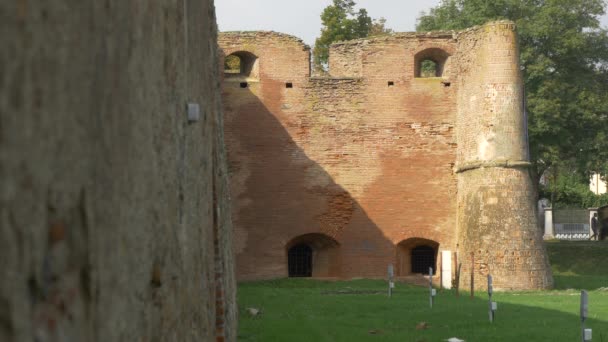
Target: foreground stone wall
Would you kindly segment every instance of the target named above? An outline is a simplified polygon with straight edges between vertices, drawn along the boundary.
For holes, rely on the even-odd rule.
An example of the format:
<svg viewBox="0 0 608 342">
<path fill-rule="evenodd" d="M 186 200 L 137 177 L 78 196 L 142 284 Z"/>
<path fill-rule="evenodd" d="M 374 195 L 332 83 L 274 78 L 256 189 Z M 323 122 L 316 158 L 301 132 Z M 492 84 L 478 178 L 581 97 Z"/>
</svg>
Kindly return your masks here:
<svg viewBox="0 0 608 342">
<path fill-rule="evenodd" d="M 385 277 L 388 263 L 396 266 L 396 276 L 411 276 L 413 250 L 421 246 L 433 247 L 437 258 L 442 251 L 458 252 L 456 260 L 463 264 L 463 281 L 468 271 L 495 275 L 497 288 L 543 288 L 551 286 L 551 276 L 535 219 L 532 188 L 526 169 L 528 162 L 525 121 L 522 108 L 522 81 L 519 72 L 517 44 L 512 23 L 497 23 L 460 32 L 415 34 L 408 33 L 337 43 L 330 48 L 329 78 L 310 78 L 309 49 L 297 38 L 271 32 L 224 32 L 218 40 L 224 56 L 244 55 L 255 68 L 256 74 L 226 74 L 222 87 L 234 218 L 238 276 L 240 280 L 288 276 L 288 249 L 303 242 L 313 249 L 313 277 Z M 427 59 L 437 62 L 441 74 L 436 77 L 421 77 L 421 61 Z M 466 263 L 471 252 L 478 253 L 476 268 Z M 501 25 L 509 27 L 506 33 L 487 33 Z M 476 287 L 484 287 L 485 283 L 479 280 Z M 441 268 L 439 260 L 433 266 Z"/>
<path fill-rule="evenodd" d="M 123 1 L 50 2 L 16 1 L 0 3 L 0 19 L 2 26 L 0 61 L 0 291 L 0 341 L 186 341 L 235 340 L 235 305 L 230 222 L 217 69 L 216 30 L 213 1 Z M 201 121 L 189 123 L 185 111 L 188 101 L 201 104 Z"/>
</svg>

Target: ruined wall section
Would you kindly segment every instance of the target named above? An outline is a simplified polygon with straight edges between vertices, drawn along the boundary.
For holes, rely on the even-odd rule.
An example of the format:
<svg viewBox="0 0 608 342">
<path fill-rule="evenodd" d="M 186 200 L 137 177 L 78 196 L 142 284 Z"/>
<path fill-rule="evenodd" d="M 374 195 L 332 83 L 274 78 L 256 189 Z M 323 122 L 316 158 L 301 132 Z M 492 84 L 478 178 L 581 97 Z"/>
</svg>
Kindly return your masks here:
<svg viewBox="0 0 608 342">
<path fill-rule="evenodd" d="M 307 79 L 310 75 L 310 47 L 304 44 L 301 39 L 290 35 L 269 31 L 235 31 L 233 32 L 222 32 L 218 42 L 222 52 L 222 66 L 224 57 L 236 52 L 245 51 L 253 54 L 258 58 L 260 66 L 260 79 L 273 80 L 298 80 Z"/>
<path fill-rule="evenodd" d="M 365 40 L 360 40 L 355 43 L 352 41 L 333 43 L 330 47 L 328 66 L 330 77 L 340 78 L 343 77 L 362 77 L 363 73 L 363 55 L 364 47 L 368 42 Z"/>
<path fill-rule="evenodd" d="M 457 134 L 458 138 L 458 157 L 456 166 L 458 174 L 458 205 L 459 253 L 464 275 L 470 274 L 472 267 L 476 275 L 476 288 L 485 288 L 485 275 L 492 274 L 496 289 L 540 289 L 552 286 L 552 278 L 540 231 L 536 223 L 533 186 L 528 171 L 529 164 L 523 108 L 523 83 L 519 65 L 519 54 L 515 25 L 511 22 L 495 22 L 461 33 L 459 37 L 458 62 L 459 81 Z M 460 278 L 463 286 L 468 287 L 470 278 L 466 276 Z"/>
<path fill-rule="evenodd" d="M 299 129 L 295 124 L 291 124 L 290 117 L 302 111 L 305 103 L 302 90 L 307 84 L 310 74 L 310 49 L 295 37 L 273 32 L 229 32 L 220 34 L 219 43 L 223 56 L 244 51 L 255 55 L 259 64 L 259 80 L 247 82 L 247 87 L 241 87 L 241 80 L 226 77 L 222 85 L 225 115 L 225 139 L 228 150 L 228 156 L 233 217 L 235 230 L 235 250 L 237 257 L 239 279 L 267 278 L 286 274 L 286 265 L 276 260 L 285 260 L 285 246 L 293 236 L 285 233 L 294 227 L 292 222 L 305 225 L 308 214 L 313 215 L 318 209 L 307 207 L 304 203 L 317 203 L 308 199 L 298 184 L 306 167 L 293 165 L 309 165 L 307 158 L 295 144 L 287 131 Z M 292 88 L 287 88 L 287 83 L 291 83 Z"/>
<path fill-rule="evenodd" d="M 276 69 L 298 69 L 302 45 L 260 41 L 252 50 L 258 55 L 267 55 L 270 59 L 260 61 L 261 78 L 259 88 L 242 89 L 225 82 L 223 86 L 233 202 L 235 206 L 234 219 L 237 237 L 238 275 L 242 279 L 286 276 L 286 246 L 296 237 L 311 233 L 324 234 L 339 243 L 338 264 L 327 276 L 352 277 L 382 277 L 388 263 L 397 263 L 397 244 L 411 238 L 423 238 L 440 242 L 440 249 L 455 249 L 456 177 L 452 170 L 456 157 L 456 87 L 447 87 L 441 78 L 415 80 L 412 53 L 432 47 L 443 47 L 452 52 L 455 44 L 451 36 L 447 38 L 404 38 L 354 45 L 342 44 L 343 56 L 361 54 L 362 77 L 343 72 L 345 77 L 315 78 L 293 83 L 293 88 L 285 89 L 285 82 L 293 77 L 262 72 L 271 63 L 290 63 L 288 67 L 271 66 Z M 226 54 L 246 47 L 234 39 L 233 33 L 220 36 L 220 45 Z M 283 60 L 280 53 L 294 57 L 292 61 Z"/>
<path fill-rule="evenodd" d="M 0 38 L 3 48 L 0 54 L 0 270 L 0 341 L 236 341 L 236 319 L 230 217 L 222 141 L 222 130 L 215 20 L 212 1 L 166 1 L 144 2 L 127 0 L 88 2 L 3 2 L 0 6 L 0 19 L 5 29 Z M 188 101 L 201 104 L 201 120 L 189 124 L 185 111 Z"/>
<path fill-rule="evenodd" d="M 409 252 L 400 243 L 409 244 L 412 239 L 424 239 L 437 242 L 440 250 L 455 250 L 455 209 L 456 179 L 452 169 L 456 152 L 455 129 L 456 88 L 446 86 L 443 82 L 452 76 L 448 69 L 441 77 L 425 78 L 415 78 L 416 54 L 429 49 L 440 49 L 449 54 L 453 53 L 455 42 L 450 34 L 433 36 L 410 34 L 399 34 L 389 37 L 371 38 L 363 55 L 363 74 L 366 82 L 367 106 L 373 108 L 367 118 L 373 131 L 366 139 L 380 147 L 379 159 L 374 162 L 381 164 L 380 176 L 376 177 L 361 201 L 369 211 L 371 217 L 395 246 L 397 274 L 407 276 L 409 268 Z"/>
</svg>

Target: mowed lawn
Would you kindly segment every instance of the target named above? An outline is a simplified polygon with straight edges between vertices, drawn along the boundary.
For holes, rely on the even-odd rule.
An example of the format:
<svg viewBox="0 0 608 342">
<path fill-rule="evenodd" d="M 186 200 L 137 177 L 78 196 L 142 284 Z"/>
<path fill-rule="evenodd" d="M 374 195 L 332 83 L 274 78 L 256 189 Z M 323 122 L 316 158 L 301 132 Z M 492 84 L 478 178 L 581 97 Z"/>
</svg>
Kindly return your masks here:
<svg viewBox="0 0 608 342">
<path fill-rule="evenodd" d="M 494 300 L 499 303 L 495 323 L 489 323 L 487 292 L 477 292 L 474 300 L 464 291 L 459 298 L 452 291 L 439 291 L 433 309 L 429 307 L 428 289 L 398 283 L 391 299 L 386 294 L 387 282 L 377 280 L 323 281 L 304 279 L 286 279 L 238 284 L 239 320 L 239 341 L 406 341 L 421 342 L 442 341 L 451 337 L 457 337 L 470 342 L 480 341 L 580 341 L 579 299 L 581 289 L 589 290 L 589 317 L 586 326 L 593 329 L 593 341 L 608 342 L 608 242 L 550 242 L 547 244 L 557 289 L 549 291 L 494 293 Z M 262 313 L 254 318 L 245 310 L 251 307 L 260 309 Z M 426 321 L 427 329 L 417 329 L 417 324 Z"/>
</svg>

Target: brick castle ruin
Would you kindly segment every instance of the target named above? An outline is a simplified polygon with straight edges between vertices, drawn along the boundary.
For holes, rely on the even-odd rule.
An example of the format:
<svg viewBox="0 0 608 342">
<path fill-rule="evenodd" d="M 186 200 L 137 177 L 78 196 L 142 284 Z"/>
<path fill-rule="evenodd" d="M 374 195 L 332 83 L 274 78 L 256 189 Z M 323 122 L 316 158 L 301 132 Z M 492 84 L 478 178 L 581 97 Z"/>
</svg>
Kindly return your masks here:
<svg viewBox="0 0 608 342">
<path fill-rule="evenodd" d="M 461 286 L 468 286 L 472 266 L 477 278 L 476 287 L 485 287 L 485 275 L 493 274 L 496 289 L 542 289 L 552 287 L 552 277 L 535 214 L 533 185 L 529 176 L 529 159 L 523 88 L 515 26 L 512 22 L 496 22 L 460 32 L 408 33 L 338 43 L 330 46 L 329 77 L 311 77 L 310 48 L 297 38 L 274 32 L 224 32 L 218 38 L 223 57 L 234 55 L 241 61 L 237 70 L 226 70 L 222 85 L 233 216 L 237 277 L 242 280 L 294 276 L 351 278 L 356 277 L 385 277 L 388 264 L 393 264 L 398 278 L 428 271 L 429 266 L 441 274 L 444 285 L 449 286 L 457 263 L 462 263 Z"/>
</svg>

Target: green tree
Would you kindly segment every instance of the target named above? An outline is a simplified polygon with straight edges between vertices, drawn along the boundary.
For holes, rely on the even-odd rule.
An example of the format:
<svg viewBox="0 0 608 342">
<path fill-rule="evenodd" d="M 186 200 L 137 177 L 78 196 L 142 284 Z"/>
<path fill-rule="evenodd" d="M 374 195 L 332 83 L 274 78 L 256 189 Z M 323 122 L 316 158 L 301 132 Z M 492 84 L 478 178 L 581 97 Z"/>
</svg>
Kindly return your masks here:
<svg viewBox="0 0 608 342">
<path fill-rule="evenodd" d="M 553 208 L 587 208 L 608 205 L 608 194 L 596 195 L 590 190 L 589 183 L 589 178 L 587 174 L 581 174 L 575 164 L 567 162 L 563 162 L 558 165 L 554 165 L 546 175 L 548 178 L 548 184 L 540 187 L 540 197 L 550 198 Z"/>
<path fill-rule="evenodd" d="M 417 30 L 422 31 L 462 29 L 497 19 L 510 19 L 518 25 L 522 66 L 526 91 L 531 160 L 534 166 L 533 170 L 537 183 L 544 171 L 565 161 L 576 164 L 577 172 L 587 175 L 594 170 L 606 170 L 608 155 L 608 36 L 606 30 L 600 27 L 599 19 L 605 12 L 605 1 L 599 0 L 442 0 L 440 4 L 418 18 Z"/>
<path fill-rule="evenodd" d="M 333 4 L 326 7 L 321 14 L 322 25 L 321 36 L 316 39 L 313 52 L 315 69 L 319 70 L 323 70 L 328 61 L 329 51 L 329 46 L 334 42 L 367 37 L 374 26 L 373 21 L 365 9 L 359 9 L 356 13 L 354 7 L 357 4 L 352 0 L 333 0 Z M 384 26 L 384 22 L 380 23 L 376 22 L 376 25 L 382 24 L 382 30 L 385 30 Z"/>
</svg>

